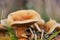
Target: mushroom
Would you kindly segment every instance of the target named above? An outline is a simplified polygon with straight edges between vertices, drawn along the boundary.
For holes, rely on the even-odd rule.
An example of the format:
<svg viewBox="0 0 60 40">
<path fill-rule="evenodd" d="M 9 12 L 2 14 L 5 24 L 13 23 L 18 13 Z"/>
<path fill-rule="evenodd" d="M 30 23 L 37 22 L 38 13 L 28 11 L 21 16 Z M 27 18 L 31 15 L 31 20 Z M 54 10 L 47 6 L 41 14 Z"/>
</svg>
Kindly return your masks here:
<svg viewBox="0 0 60 40">
<path fill-rule="evenodd" d="M 59 26 L 60 26 L 60 24 L 58 24 L 55 20 L 51 19 L 46 23 L 45 30 L 47 33 L 47 34 L 51 34 L 55 29 L 59 27 L 60 28 Z"/>
<path fill-rule="evenodd" d="M 38 31 L 41 31 L 38 25 L 42 26 L 41 25 L 44 25 L 45 22 L 43 19 L 41 19 L 40 15 L 35 11 L 34 10 L 20 10 L 9 14 L 8 17 L 6 21 L 10 26 L 13 26 L 13 28 L 15 28 L 16 34 L 19 34 L 18 36 L 20 35 L 21 36 L 22 34 L 26 34 L 24 32 L 26 29 L 28 29 L 28 26 L 34 25 L 33 24 L 34 24 Z M 33 23 L 37 23 L 37 25 Z M 33 26 L 33 27 L 35 27 Z M 20 31 L 22 31 L 20 32 Z M 20 34 L 21 33 L 21 35 Z M 25 36 L 25 37 L 27 37 Z"/>
<path fill-rule="evenodd" d="M 12 26 L 17 28 L 14 30 L 16 31 L 18 38 L 22 37 L 26 37 L 25 32 L 26 28 L 27 29 L 32 25 L 40 20 L 41 18 L 39 14 L 33 10 L 20 10 L 9 14 L 7 19 L 7 23 Z M 32 32 L 31 31 L 31 33 L 32 33 Z M 22 36 L 22 35 L 23 35 L 24 36 Z"/>
</svg>

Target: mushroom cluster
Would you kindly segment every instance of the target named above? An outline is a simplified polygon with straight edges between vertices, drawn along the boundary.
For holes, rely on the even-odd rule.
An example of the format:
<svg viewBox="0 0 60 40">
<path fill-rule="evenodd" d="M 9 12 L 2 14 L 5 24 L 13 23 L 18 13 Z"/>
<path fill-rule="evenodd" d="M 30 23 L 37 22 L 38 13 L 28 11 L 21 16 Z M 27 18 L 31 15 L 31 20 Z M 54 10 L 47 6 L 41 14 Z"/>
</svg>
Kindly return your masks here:
<svg viewBox="0 0 60 40">
<path fill-rule="evenodd" d="M 55 30 L 60 31 L 60 24 L 55 21 L 56 20 L 50 19 L 50 20 L 46 22 L 41 18 L 40 14 L 33 10 L 20 10 L 9 14 L 7 18 L 8 19 L 5 19 L 1 20 L 1 24 L 5 25 L 5 27 L 7 22 L 7 25 L 11 26 L 14 30 L 18 40 L 36 40 L 40 39 L 41 40 L 45 40 L 44 36 L 45 34 L 48 35 L 52 34 Z M 47 38 L 46 40 L 48 40 Z M 6 23 L 5 24 L 5 22 L 6 22 Z"/>
</svg>

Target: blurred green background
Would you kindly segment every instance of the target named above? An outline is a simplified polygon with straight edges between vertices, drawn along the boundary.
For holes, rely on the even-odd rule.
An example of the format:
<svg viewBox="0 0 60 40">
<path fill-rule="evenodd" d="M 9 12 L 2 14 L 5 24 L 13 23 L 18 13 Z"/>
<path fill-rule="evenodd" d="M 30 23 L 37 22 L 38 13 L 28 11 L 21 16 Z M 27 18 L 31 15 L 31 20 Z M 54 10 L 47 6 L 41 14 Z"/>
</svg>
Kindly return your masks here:
<svg viewBox="0 0 60 40">
<path fill-rule="evenodd" d="M 32 9 L 37 11 L 45 21 L 47 21 L 51 18 L 56 20 L 56 21 L 60 22 L 60 0 L 0 0 L 0 19 L 3 19 L 7 18 L 7 15 L 12 12 L 19 10 L 26 9 Z"/>
</svg>

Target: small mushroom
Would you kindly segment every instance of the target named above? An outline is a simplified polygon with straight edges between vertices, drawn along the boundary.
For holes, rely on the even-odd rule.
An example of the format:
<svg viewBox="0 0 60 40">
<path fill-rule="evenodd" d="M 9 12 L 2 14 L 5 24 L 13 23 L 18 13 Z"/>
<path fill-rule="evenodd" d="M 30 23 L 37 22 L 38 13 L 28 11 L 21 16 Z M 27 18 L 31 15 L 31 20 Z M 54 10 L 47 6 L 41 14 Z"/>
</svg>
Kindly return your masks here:
<svg viewBox="0 0 60 40">
<path fill-rule="evenodd" d="M 60 26 L 55 20 L 51 19 L 46 23 L 45 30 L 47 33 L 47 34 L 51 34 L 56 28 Z"/>
</svg>

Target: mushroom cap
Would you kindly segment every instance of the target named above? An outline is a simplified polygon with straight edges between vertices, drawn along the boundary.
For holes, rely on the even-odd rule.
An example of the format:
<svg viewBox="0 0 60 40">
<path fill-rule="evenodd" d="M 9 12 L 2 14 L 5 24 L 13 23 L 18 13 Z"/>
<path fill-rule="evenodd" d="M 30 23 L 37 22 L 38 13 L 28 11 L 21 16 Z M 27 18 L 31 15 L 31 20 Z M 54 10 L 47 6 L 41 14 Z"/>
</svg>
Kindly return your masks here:
<svg viewBox="0 0 60 40">
<path fill-rule="evenodd" d="M 39 17 L 41 19 L 40 15 L 35 11 L 33 10 L 20 10 L 9 14 L 7 20 L 10 25 L 17 24 L 31 24 L 36 22 L 39 21 Z"/>
</svg>

